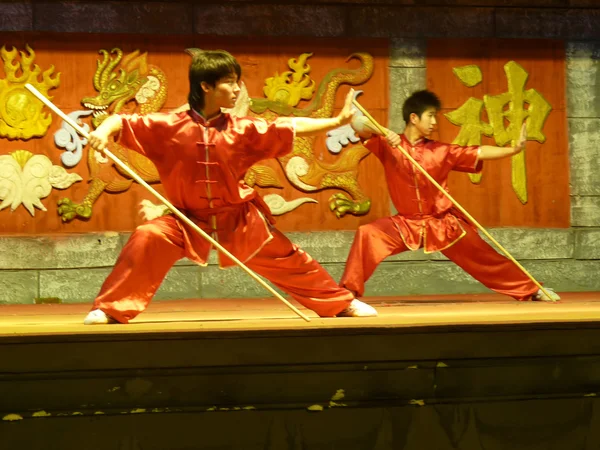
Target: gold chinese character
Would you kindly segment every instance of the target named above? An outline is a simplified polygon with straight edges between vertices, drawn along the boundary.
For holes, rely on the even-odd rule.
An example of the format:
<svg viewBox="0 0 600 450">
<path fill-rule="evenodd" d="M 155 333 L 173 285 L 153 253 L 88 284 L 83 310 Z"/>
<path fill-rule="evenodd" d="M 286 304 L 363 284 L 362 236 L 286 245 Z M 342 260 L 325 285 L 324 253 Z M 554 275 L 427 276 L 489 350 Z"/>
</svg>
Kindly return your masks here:
<svg viewBox="0 0 600 450">
<path fill-rule="evenodd" d="M 514 61 L 509 61 L 504 67 L 508 82 L 508 91 L 495 96 L 485 95 L 483 101 L 470 97 L 460 108 L 445 115 L 451 123 L 461 127 L 459 134 L 453 142 L 462 145 L 479 145 L 481 141 L 481 133 L 489 136 L 493 135 L 497 146 L 504 146 L 509 143 L 513 146 L 519 137 L 522 124 L 526 122 L 528 140 L 535 140 L 541 143 L 545 142 L 546 138 L 542 130 L 545 122 L 551 110 L 551 105 L 539 92 L 534 89 L 525 90 L 528 74 L 525 69 Z M 525 150 L 512 158 L 512 186 L 518 198 L 524 205 L 527 201 L 527 179 L 525 161 Z M 473 83 L 467 80 L 463 74 L 472 74 L 473 69 L 467 71 L 460 68 L 453 72 L 462 82 L 471 87 Z M 490 123 L 484 123 L 481 117 L 483 104 Z M 471 180 L 476 183 L 480 182 L 481 176 L 471 176 Z M 477 66 L 466 66 L 470 68 Z"/>
</svg>

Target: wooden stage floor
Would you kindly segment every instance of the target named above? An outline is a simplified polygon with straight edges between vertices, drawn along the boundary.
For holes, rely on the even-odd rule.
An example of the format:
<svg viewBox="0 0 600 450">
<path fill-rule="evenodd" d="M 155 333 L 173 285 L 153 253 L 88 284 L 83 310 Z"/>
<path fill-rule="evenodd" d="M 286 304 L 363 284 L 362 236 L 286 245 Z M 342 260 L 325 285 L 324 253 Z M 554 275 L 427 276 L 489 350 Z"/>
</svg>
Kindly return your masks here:
<svg viewBox="0 0 600 450">
<path fill-rule="evenodd" d="M 270 298 L 174 300 L 153 302 L 147 310 L 128 325 L 84 326 L 82 321 L 91 304 L 0 305 L 0 337 L 82 334 L 105 334 L 171 332 L 226 332 L 250 330 L 298 330 L 323 329 L 431 327 L 499 325 L 535 323 L 539 324 L 591 322 L 600 321 L 600 292 L 587 292 L 582 293 L 561 293 L 562 300 L 556 303 L 534 302 L 518 302 L 497 294 L 391 297 L 371 297 L 364 300 L 378 308 L 379 316 L 375 318 L 320 318 L 311 311 L 299 308 L 311 318 L 311 322 L 305 322 L 277 300 Z"/>
<path fill-rule="evenodd" d="M 375 318 L 319 318 L 307 311 L 312 320 L 307 324 L 275 299 L 216 299 L 158 301 L 129 325 L 84 326 L 82 322 L 90 304 L 0 306 L 0 450 L 26 448 L 30 450 L 179 449 L 330 449 L 475 450 L 487 449 L 536 450 L 600 449 L 600 311 L 600 293 L 563 293 L 559 303 L 519 302 L 495 294 L 367 298 L 381 314 Z"/>
</svg>

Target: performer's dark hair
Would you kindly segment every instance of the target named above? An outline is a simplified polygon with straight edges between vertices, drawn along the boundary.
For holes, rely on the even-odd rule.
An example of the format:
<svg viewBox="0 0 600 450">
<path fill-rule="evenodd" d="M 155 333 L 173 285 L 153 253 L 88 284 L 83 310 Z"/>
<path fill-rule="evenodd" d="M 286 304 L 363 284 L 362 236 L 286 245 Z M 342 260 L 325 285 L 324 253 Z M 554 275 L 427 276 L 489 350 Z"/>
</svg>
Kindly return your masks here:
<svg viewBox="0 0 600 450">
<path fill-rule="evenodd" d="M 191 108 L 201 110 L 204 106 L 204 93 L 200 83 L 205 82 L 214 87 L 218 80 L 229 75 L 236 74 L 238 79 L 241 77 L 241 67 L 235 58 L 229 53 L 223 50 L 210 50 L 206 51 L 197 49 L 188 49 L 187 51 L 193 58 L 189 70 L 189 77 L 190 89 L 188 97 L 188 102 Z"/>
<path fill-rule="evenodd" d="M 437 95 L 430 91 L 426 90 L 415 91 L 409 98 L 407 98 L 403 105 L 403 118 L 407 125 L 410 121 L 410 116 L 413 112 L 420 118 L 424 111 L 432 107 L 438 110 L 441 108 L 441 103 Z"/>
</svg>

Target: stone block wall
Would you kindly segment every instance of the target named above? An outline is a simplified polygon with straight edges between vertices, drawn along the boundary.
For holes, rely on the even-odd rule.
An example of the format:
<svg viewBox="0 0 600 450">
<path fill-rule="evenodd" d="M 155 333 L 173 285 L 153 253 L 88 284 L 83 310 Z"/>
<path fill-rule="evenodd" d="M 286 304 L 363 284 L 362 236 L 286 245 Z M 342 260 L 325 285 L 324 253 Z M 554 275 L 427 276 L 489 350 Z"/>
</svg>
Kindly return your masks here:
<svg viewBox="0 0 600 450">
<path fill-rule="evenodd" d="M 155 34 L 157 39 L 168 34 L 224 35 L 231 36 L 262 35 L 267 40 L 275 36 L 350 37 L 390 37 L 390 127 L 400 130 L 402 122 L 400 107 L 409 93 L 426 85 L 425 49 L 427 37 L 490 37 L 509 38 L 506 45 L 518 45 L 518 39 L 551 38 L 565 40 L 567 47 L 567 89 L 572 207 L 571 229 L 533 229 L 503 228 L 490 231 L 534 276 L 560 291 L 600 291 L 600 70 L 600 6 L 596 0 L 403 0 L 341 0 L 276 3 L 271 1 L 260 3 L 240 0 L 200 4 L 192 1 L 152 2 L 46 1 L 0 2 L 0 33 L 26 31 Z M 92 301 L 127 238 L 127 234 L 105 233 L 64 236 L 0 237 L 0 304 L 32 303 L 35 298 L 57 297 L 66 303 Z M 425 255 L 420 251 L 395 256 L 383 262 L 367 285 L 367 295 L 410 295 L 444 293 L 479 293 L 487 290 L 440 255 Z M 171 270 L 157 295 L 156 299 L 268 296 L 240 269 L 220 270 L 214 257 L 208 267 L 200 268 L 183 259 Z M 290 233 L 290 237 L 323 264 L 337 280 L 341 275 L 354 232 L 316 232 L 312 233 Z"/>
</svg>

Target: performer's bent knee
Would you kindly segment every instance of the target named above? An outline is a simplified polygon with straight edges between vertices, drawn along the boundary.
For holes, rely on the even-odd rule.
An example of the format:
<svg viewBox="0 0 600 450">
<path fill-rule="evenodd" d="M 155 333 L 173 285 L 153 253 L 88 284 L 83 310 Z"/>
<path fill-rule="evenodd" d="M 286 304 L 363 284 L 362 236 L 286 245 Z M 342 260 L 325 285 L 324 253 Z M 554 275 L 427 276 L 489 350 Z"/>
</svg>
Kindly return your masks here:
<svg viewBox="0 0 600 450">
<path fill-rule="evenodd" d="M 373 235 L 374 227 L 370 224 L 365 224 L 367 225 L 363 225 L 359 226 L 356 232 L 356 238 L 359 239 L 363 240 L 366 238 L 371 238 Z"/>
<path fill-rule="evenodd" d="M 151 223 L 147 223 L 138 226 L 134 231 L 131 237 L 131 239 L 151 241 L 164 238 L 164 233 L 157 227 Z"/>
</svg>

